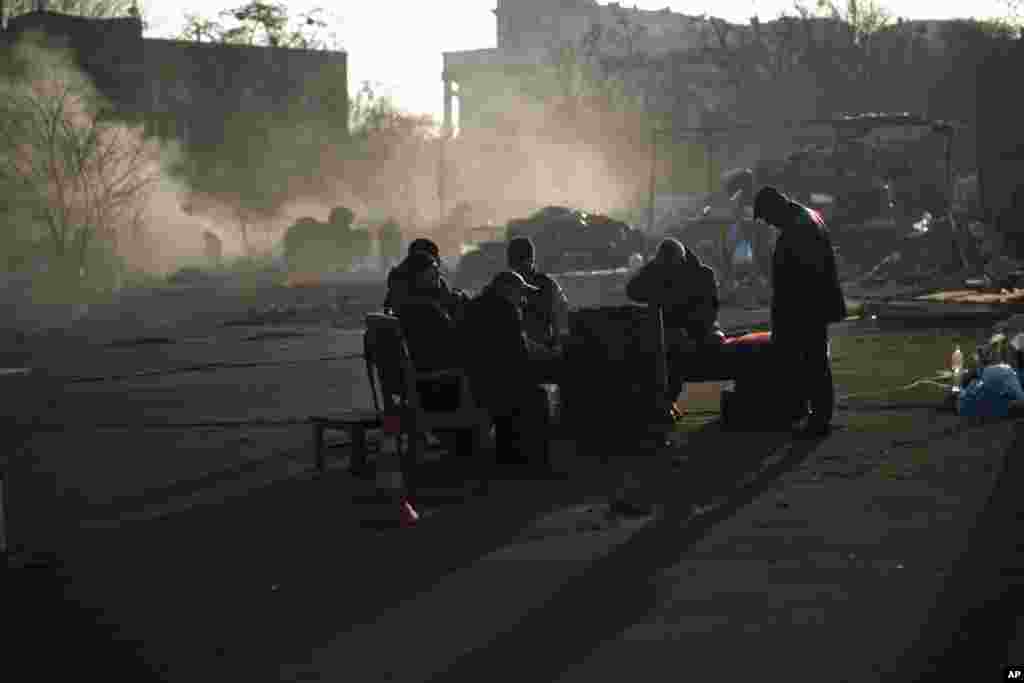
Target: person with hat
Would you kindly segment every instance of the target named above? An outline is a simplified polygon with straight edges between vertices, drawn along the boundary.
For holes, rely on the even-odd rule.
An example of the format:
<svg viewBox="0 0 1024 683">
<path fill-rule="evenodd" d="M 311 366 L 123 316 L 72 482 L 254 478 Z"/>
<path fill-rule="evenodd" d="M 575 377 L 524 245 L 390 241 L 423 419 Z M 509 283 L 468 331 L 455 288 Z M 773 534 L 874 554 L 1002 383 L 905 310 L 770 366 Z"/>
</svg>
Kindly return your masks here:
<svg viewBox="0 0 1024 683">
<path fill-rule="evenodd" d="M 416 253 L 423 253 L 433 258 L 440 266 L 440 258 L 438 245 L 433 241 L 427 238 L 417 238 L 410 243 L 407 257 L 388 272 L 387 279 L 387 293 L 384 303 L 384 308 L 396 309 L 398 302 L 409 292 L 410 268 L 410 260 Z M 468 296 L 462 290 L 451 288 L 443 276 L 438 272 L 438 286 L 434 293 L 441 305 L 452 318 L 456 320 L 460 318 L 465 304 L 468 300 Z"/>
<path fill-rule="evenodd" d="M 532 339 L 526 333 L 523 312 L 527 297 L 541 294 L 540 288 L 530 284 L 517 271 L 507 270 L 497 274 L 481 293 L 467 304 L 464 320 L 460 326 L 465 363 L 474 397 L 490 414 L 495 424 L 499 461 L 512 464 L 530 464 L 530 450 L 543 451 L 543 444 L 527 444 L 524 438 L 543 433 L 537 428 L 547 416 L 547 396 L 540 385 L 555 375 L 563 353 L 559 346 L 547 346 Z M 539 466 L 545 469 L 549 463 L 543 462 Z"/>
<path fill-rule="evenodd" d="M 754 202 L 754 219 L 766 222 L 779 232 L 772 258 L 771 278 L 772 290 L 771 308 L 772 342 L 783 365 L 791 374 L 784 386 L 791 387 L 796 419 L 809 418 L 801 434 L 811 437 L 826 436 L 830 431 L 834 411 L 835 395 L 829 355 L 828 325 L 846 319 L 847 308 L 839 281 L 834 252 L 825 222 L 819 213 L 790 199 L 775 187 L 767 186 L 759 189 Z"/>
<path fill-rule="evenodd" d="M 519 274 L 529 284 L 538 290 L 533 294 L 528 294 L 523 312 L 524 324 L 528 337 L 542 344 L 549 346 L 557 346 L 559 337 L 568 330 L 568 301 L 560 285 L 548 275 L 536 270 L 535 249 L 533 242 L 527 237 L 514 237 L 509 241 L 507 249 L 507 261 L 509 269 Z"/>
</svg>

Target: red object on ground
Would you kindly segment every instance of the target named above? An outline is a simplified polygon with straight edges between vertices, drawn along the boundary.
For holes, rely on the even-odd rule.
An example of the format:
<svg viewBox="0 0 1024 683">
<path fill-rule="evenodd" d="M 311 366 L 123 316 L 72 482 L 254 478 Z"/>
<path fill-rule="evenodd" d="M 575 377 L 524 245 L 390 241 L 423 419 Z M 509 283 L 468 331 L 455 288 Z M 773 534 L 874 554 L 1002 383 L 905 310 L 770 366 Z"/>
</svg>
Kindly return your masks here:
<svg viewBox="0 0 1024 683">
<path fill-rule="evenodd" d="M 771 332 L 755 332 L 737 337 L 727 338 L 724 343 L 727 344 L 754 345 L 770 343 L 771 339 Z"/>
<path fill-rule="evenodd" d="M 391 434 L 398 434 L 401 430 L 401 421 L 399 415 L 391 414 L 382 416 L 382 427 L 385 432 Z"/>
<path fill-rule="evenodd" d="M 408 500 L 404 500 L 401 502 L 400 515 L 400 522 L 401 526 L 414 526 L 419 520 L 419 515 Z"/>
</svg>

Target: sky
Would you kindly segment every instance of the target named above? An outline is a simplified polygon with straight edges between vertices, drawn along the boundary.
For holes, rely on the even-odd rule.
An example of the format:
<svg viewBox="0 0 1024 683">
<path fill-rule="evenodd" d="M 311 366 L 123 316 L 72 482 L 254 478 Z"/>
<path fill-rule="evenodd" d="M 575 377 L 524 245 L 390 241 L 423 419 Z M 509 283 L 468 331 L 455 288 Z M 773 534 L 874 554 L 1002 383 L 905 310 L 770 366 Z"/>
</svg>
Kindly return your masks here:
<svg viewBox="0 0 1024 683">
<path fill-rule="evenodd" d="M 334 3 L 321 0 L 283 0 L 292 16 L 322 6 L 340 45 L 348 54 L 349 93 L 355 93 L 364 80 L 374 83 L 378 92 L 386 94 L 401 108 L 409 112 L 429 114 L 440 120 L 442 108 L 442 52 L 496 47 L 496 20 L 492 11 L 497 0 L 392 0 L 388 2 L 368 2 L 361 0 Z M 766 21 L 793 7 L 792 0 L 697 0 L 686 2 L 667 0 L 621 0 L 622 6 L 651 10 L 669 7 L 674 11 L 694 15 L 705 13 L 735 22 L 746 22 L 754 15 Z M 220 10 L 242 6 L 247 0 L 143 0 L 140 5 L 150 26 L 147 37 L 173 37 L 181 30 L 185 14 L 190 12 L 214 19 Z M 973 16 L 979 18 L 1006 16 L 1006 0 L 975 0 L 969 4 L 947 0 L 882 0 L 881 4 L 894 15 L 910 19 L 946 19 Z"/>
</svg>

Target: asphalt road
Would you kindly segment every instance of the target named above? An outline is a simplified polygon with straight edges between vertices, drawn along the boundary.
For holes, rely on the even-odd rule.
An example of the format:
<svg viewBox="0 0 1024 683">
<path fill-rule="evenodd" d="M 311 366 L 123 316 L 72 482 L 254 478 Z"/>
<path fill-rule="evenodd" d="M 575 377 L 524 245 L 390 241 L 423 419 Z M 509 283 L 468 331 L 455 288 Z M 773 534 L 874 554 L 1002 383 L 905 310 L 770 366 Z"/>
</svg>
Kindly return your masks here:
<svg viewBox="0 0 1024 683">
<path fill-rule="evenodd" d="M 455 515 L 413 541 L 360 537 L 359 546 L 338 542 L 356 532 L 345 489 L 353 484 L 335 472 L 318 487 L 300 479 L 243 493 L 230 505 L 184 505 L 187 514 L 169 516 L 150 527 L 132 524 L 138 513 L 190 497 L 198 489 L 238 483 L 247 467 L 275 461 L 290 464 L 275 471 L 286 476 L 311 464 L 307 430 L 298 423 L 315 412 L 370 404 L 358 331 L 328 327 L 223 326 L 248 310 L 217 298 L 199 315 L 188 315 L 200 306 L 180 305 L 173 315 L 158 307 L 126 323 L 117 311 L 33 347 L 25 360 L 44 371 L 36 388 L 11 398 L 41 419 L 14 474 L 12 531 L 41 545 L 74 538 L 78 563 L 66 570 L 76 586 L 70 592 L 128 638 L 148 641 L 147 660 L 184 663 L 162 680 L 204 680 L 222 660 L 232 668 L 268 666 L 337 639 L 341 649 L 328 647 L 313 667 L 316 672 L 345 671 L 349 643 L 372 642 L 383 656 L 399 652 L 368 628 L 388 605 L 396 607 L 387 639 L 428 627 L 446 610 L 445 586 L 459 585 L 460 609 L 469 614 L 480 601 L 466 600 L 457 568 L 472 565 L 479 596 L 490 596 L 502 581 L 526 582 L 541 596 L 560 589 L 547 583 L 557 560 L 540 552 L 567 547 L 557 541 L 545 544 L 530 565 L 500 548 L 532 518 L 547 495 L 552 503 L 574 501 L 582 492 L 507 486 L 470 516 Z M 648 569 L 668 563 L 682 548 L 672 523 L 657 530 L 627 529 L 602 536 L 605 550 L 574 544 L 559 566 L 567 576 L 642 532 L 652 557 L 646 570 L 621 553 L 548 607 L 538 606 L 531 630 L 500 639 L 461 663 L 462 673 L 493 672 L 493 664 L 547 638 L 565 643 L 559 663 L 592 647 L 638 617 L 638 605 L 649 605 Z M 764 464 L 765 453 L 751 448 L 749 458 L 718 459 L 722 435 L 708 433 L 708 448 L 695 449 L 692 465 L 677 475 L 696 500 L 723 494 L 762 469 L 797 467 L 814 449 L 804 449 L 785 462 Z M 567 627 L 612 585 L 630 589 L 584 632 L 560 636 L 557 624 Z M 762 322 L 765 312 L 722 312 L 726 328 Z M 417 621 L 406 620 L 399 606 L 418 595 Z M 664 492 L 682 519 L 690 519 L 677 490 Z M 416 649 L 422 663 L 440 655 L 425 638 Z M 36 608 L 45 609 L 53 587 L 42 586 Z M 430 637 L 451 644 L 451 630 L 440 629 Z M 509 597 L 507 610 L 532 608 Z M 376 667 L 375 653 L 367 649 L 360 657 Z M 498 630 L 511 611 L 494 616 Z M 585 473 L 575 474 L 574 481 L 593 484 Z M 821 518 L 839 519 L 854 506 Z M 365 551 L 377 559 L 372 564 L 359 561 Z M 473 620 L 454 625 L 475 632 Z M 46 634 L 45 617 L 32 627 Z M 839 543 L 832 532 L 815 536 Z M 747 452 L 738 441 L 728 452 Z M 523 660 L 519 668 L 544 669 Z M 664 472 L 652 476 L 670 484 Z"/>
</svg>

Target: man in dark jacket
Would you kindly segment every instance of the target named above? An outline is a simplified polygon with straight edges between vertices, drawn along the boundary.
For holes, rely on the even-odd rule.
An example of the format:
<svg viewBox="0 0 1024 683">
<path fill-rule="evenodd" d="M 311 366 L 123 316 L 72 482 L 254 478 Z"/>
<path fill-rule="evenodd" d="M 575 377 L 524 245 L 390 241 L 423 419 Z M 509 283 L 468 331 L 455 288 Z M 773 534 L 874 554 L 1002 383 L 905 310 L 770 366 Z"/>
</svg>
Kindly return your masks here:
<svg viewBox="0 0 1024 683">
<path fill-rule="evenodd" d="M 539 294 L 538 289 L 527 283 L 523 277 L 514 271 L 505 271 L 498 274 L 479 296 L 469 302 L 461 328 L 465 362 L 474 396 L 490 413 L 495 422 L 499 461 L 525 464 L 531 459 L 522 451 L 539 450 L 543 444 L 524 444 L 523 437 L 541 435 L 538 428 L 547 415 L 546 396 L 539 385 L 550 380 L 561 356 L 561 349 L 540 344 L 529 338 L 525 331 L 522 310 L 526 296 Z"/>
<path fill-rule="evenodd" d="M 627 284 L 626 292 L 628 297 L 635 302 L 661 306 L 663 311 L 668 363 L 668 390 L 666 398 L 669 403 L 675 402 L 682 390 L 682 360 L 685 354 L 702 346 L 720 344 L 723 339 L 717 321 L 719 308 L 718 287 L 714 271 L 699 260 L 695 253 L 673 238 L 667 238 L 661 242 L 653 260 L 636 273 Z"/>
<path fill-rule="evenodd" d="M 460 367 L 461 361 L 455 322 L 441 304 L 439 291 L 441 278 L 437 261 L 425 251 L 412 253 L 405 261 L 404 292 L 396 303 L 395 312 L 399 319 L 412 361 L 418 371 L 428 372 Z M 426 409 L 451 409 L 456 407 L 458 398 L 458 381 L 421 382 L 418 387 Z"/>
<path fill-rule="evenodd" d="M 559 284 L 547 274 L 537 271 L 535 265 L 535 247 L 528 237 L 515 237 L 509 241 L 507 249 L 507 261 L 509 269 L 518 273 L 529 284 L 538 290 L 528 293 L 523 313 L 525 329 L 528 337 L 539 343 L 549 346 L 556 345 L 561 334 L 568 329 L 568 303 L 565 295 Z"/>
<path fill-rule="evenodd" d="M 442 304 L 441 283 L 438 261 L 426 251 L 412 252 L 405 262 L 405 271 L 403 275 L 403 295 L 397 299 L 395 312 L 400 322 L 413 364 L 419 372 L 429 372 L 462 367 L 462 362 L 456 324 Z M 456 376 L 437 379 L 417 381 L 417 388 L 423 410 L 442 411 L 458 409 L 460 399 L 460 382 Z M 452 435 L 440 434 L 443 443 L 460 457 L 470 457 L 473 445 L 473 433 L 468 430 L 459 430 Z"/>
<path fill-rule="evenodd" d="M 410 260 L 416 253 L 425 253 L 440 263 L 439 249 L 436 243 L 426 238 L 417 238 L 410 243 L 407 257 L 388 272 L 387 279 L 387 294 L 383 307 L 395 309 L 402 298 L 406 295 L 409 288 L 410 274 Z M 432 294 L 451 317 L 456 320 L 460 318 L 465 304 L 468 300 L 468 296 L 461 290 L 450 288 L 444 277 L 439 275 L 438 285 Z"/>
<path fill-rule="evenodd" d="M 779 232 L 772 260 L 772 299 L 771 303 L 772 341 L 786 370 L 793 373 L 785 379 L 791 387 L 798 417 L 802 418 L 810 404 L 810 415 L 803 434 L 807 436 L 826 436 L 829 432 L 834 410 L 835 397 L 829 354 L 828 324 L 845 320 L 847 311 L 836 268 L 834 253 L 825 222 L 817 212 L 793 201 L 773 187 L 763 187 L 755 198 L 754 217 L 774 226 Z"/>
</svg>

